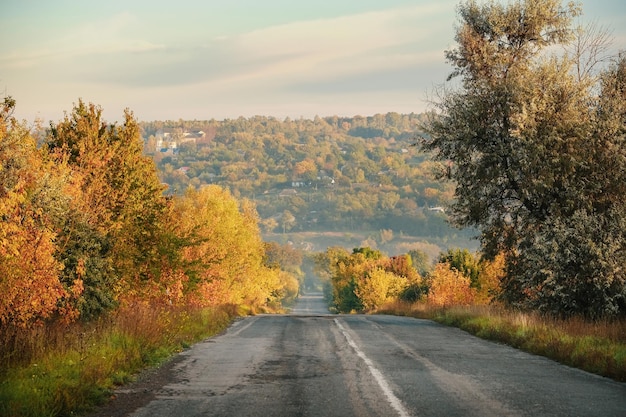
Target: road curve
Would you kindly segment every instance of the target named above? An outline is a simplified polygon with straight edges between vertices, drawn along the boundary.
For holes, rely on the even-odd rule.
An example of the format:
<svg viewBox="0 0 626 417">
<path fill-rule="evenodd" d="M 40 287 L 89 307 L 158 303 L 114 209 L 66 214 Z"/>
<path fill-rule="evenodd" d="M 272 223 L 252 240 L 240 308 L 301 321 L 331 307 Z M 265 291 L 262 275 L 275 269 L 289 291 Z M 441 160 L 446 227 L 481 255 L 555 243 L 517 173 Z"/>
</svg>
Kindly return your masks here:
<svg viewBox="0 0 626 417">
<path fill-rule="evenodd" d="M 328 315 L 320 294 L 303 296 L 291 315 L 249 317 L 234 323 L 225 334 L 205 340 L 183 353 L 174 370 L 174 379 L 158 390 L 154 399 L 130 415 L 137 417 L 186 416 L 534 416 L 626 416 L 626 385 L 558 364 L 550 360 L 477 338 L 457 329 L 442 326 L 430 321 L 395 316 Z"/>
</svg>

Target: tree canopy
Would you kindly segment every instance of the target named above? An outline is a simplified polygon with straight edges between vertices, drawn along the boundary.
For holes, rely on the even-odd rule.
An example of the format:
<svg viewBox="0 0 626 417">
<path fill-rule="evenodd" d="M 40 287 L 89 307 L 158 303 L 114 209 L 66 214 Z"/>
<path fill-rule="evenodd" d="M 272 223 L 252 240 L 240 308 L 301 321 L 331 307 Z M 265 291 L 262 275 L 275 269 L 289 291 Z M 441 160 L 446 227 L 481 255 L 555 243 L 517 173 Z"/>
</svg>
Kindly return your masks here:
<svg viewBox="0 0 626 417">
<path fill-rule="evenodd" d="M 155 160 L 162 182 L 169 184 L 166 193 L 180 195 L 189 187 L 199 188 L 206 185 L 216 184 L 229 189 L 236 198 L 246 198 L 254 201 L 262 222 L 264 235 L 306 232 L 321 233 L 328 230 L 366 234 L 357 244 L 371 235 L 377 242 L 378 248 L 398 253 L 392 246 L 404 235 L 425 237 L 439 242 L 456 234 L 457 241 L 468 241 L 474 230 L 460 231 L 449 226 L 444 213 L 430 209 L 444 207 L 452 196 L 452 187 L 434 178 L 432 160 L 415 146 L 419 123 L 426 119 L 424 114 L 388 113 L 365 117 L 317 117 L 313 119 L 282 120 L 261 116 L 221 120 L 178 120 L 141 122 L 146 154 Z M 394 243 L 376 232 L 384 230 L 391 231 L 396 238 Z M 320 251 L 337 241 L 315 246 Z"/>
<path fill-rule="evenodd" d="M 583 30 L 573 26 L 573 19 L 582 12 L 573 2 L 563 6 L 556 0 L 525 0 L 506 3 L 466 1 L 459 6 L 460 23 L 456 35 L 457 47 L 445 54 L 453 69 L 449 79 L 459 79 L 455 86 L 442 90 L 436 105 L 438 111 L 425 126 L 429 136 L 423 143 L 445 167 L 445 175 L 454 181 L 455 191 L 452 213 L 458 225 L 478 227 L 484 253 L 491 258 L 502 252 L 506 257 L 507 274 L 503 282 L 503 299 L 512 305 L 563 316 L 578 314 L 593 318 L 626 314 L 626 240 L 624 224 L 626 217 L 624 173 L 626 169 L 624 99 L 624 56 L 615 57 L 613 65 L 600 69 L 598 56 L 584 56 L 579 46 Z M 599 69 L 581 72 L 582 67 Z"/>
<path fill-rule="evenodd" d="M 8 96 L 0 106 L 0 274 L 0 331 L 10 327 L 30 327 L 49 321 L 91 320 L 121 304 L 145 303 L 182 304 L 193 307 L 225 304 L 253 308 L 279 308 L 283 298 L 297 296 L 298 280 L 293 274 L 265 264 L 266 250 L 258 226 L 258 215 L 253 204 L 245 200 L 239 202 L 227 190 L 215 185 L 196 190 L 190 188 L 184 196 L 166 197 L 153 161 L 144 155 L 139 125 L 130 111 L 126 111 L 121 125 L 106 123 L 98 106 L 80 101 L 62 121 L 51 124 L 39 146 L 28 128 L 11 117 L 15 102 Z"/>
</svg>

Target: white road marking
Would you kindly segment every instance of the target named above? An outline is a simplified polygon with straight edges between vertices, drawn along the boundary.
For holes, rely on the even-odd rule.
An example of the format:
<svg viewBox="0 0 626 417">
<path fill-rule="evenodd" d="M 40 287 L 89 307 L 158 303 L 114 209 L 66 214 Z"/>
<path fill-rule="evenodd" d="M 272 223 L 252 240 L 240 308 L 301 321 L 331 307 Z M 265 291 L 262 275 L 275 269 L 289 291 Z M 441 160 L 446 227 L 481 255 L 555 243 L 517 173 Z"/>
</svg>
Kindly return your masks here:
<svg viewBox="0 0 626 417">
<path fill-rule="evenodd" d="M 375 367 L 373 363 L 359 348 L 342 324 L 335 317 L 334 321 L 337 326 L 346 339 L 349 345 L 353 348 L 356 353 L 364 362 L 367 366 L 370 372 L 380 387 L 387 398 L 390 404 L 396 411 L 399 417 L 410 417 L 409 413 L 404 406 L 399 398 L 395 396 L 388 383 L 381 372 Z"/>
<path fill-rule="evenodd" d="M 238 322 L 233 323 L 227 334 L 232 337 L 237 336 L 243 331 L 250 327 L 252 324 L 258 320 L 258 317 L 254 317 L 252 318 L 248 318 L 246 319 L 247 323 L 240 328 L 236 329 L 233 329 L 241 324 L 241 321 L 236 321 Z"/>
<path fill-rule="evenodd" d="M 476 415 L 483 415 L 506 416 L 514 417 L 519 415 L 516 411 L 508 409 L 505 405 L 494 398 L 482 389 L 480 383 L 472 379 L 470 375 L 455 374 L 444 369 L 438 366 L 412 349 L 410 347 L 394 338 L 391 334 L 385 331 L 384 327 L 370 319 L 366 319 L 371 325 L 385 335 L 387 339 L 398 347 L 407 356 L 412 358 L 422 364 L 430 373 L 436 386 L 440 387 L 443 391 L 451 394 L 459 400 L 469 414 Z M 475 411 L 470 414 L 469 410 Z"/>
</svg>

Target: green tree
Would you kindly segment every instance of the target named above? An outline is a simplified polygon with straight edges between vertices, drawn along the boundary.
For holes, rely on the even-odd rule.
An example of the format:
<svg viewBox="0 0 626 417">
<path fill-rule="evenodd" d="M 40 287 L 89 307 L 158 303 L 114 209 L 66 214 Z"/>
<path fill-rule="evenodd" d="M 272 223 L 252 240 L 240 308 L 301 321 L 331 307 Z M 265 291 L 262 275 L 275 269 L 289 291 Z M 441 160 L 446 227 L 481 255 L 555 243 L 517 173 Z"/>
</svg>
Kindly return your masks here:
<svg viewBox="0 0 626 417">
<path fill-rule="evenodd" d="M 325 252 L 316 253 L 314 256 L 314 265 L 313 272 L 319 277 L 323 284 L 323 290 L 326 301 L 330 304 L 333 300 L 333 296 L 334 288 L 332 284 L 335 273 L 335 270 L 340 261 L 345 260 L 349 255 L 348 251 L 341 247 L 328 247 Z"/>
<path fill-rule="evenodd" d="M 562 54 L 558 57 L 546 57 L 545 50 L 549 45 L 574 45 L 576 32 L 571 25 L 571 19 L 581 13 L 573 2 L 562 8 L 558 0 L 524 0 L 505 5 L 492 2 L 480 5 L 475 1 L 466 1 L 459 6 L 461 22 L 456 35 L 458 47 L 445 55 L 454 68 L 450 78 L 460 77 L 459 87 L 443 92 L 437 105 L 440 112 L 426 124 L 431 139 L 424 141 L 424 148 L 435 152 L 436 158 L 446 163 L 442 174 L 456 182 L 452 212 L 457 225 L 478 227 L 484 253 L 489 259 L 504 252 L 508 269 L 501 284 L 503 299 L 513 305 L 563 315 L 580 314 L 590 317 L 625 314 L 625 277 L 621 267 L 626 261 L 624 243 L 624 168 L 623 63 L 605 73 L 599 86 L 587 70 L 581 77 L 580 54 Z M 594 301 L 585 303 L 582 294 Z M 575 248 L 566 242 L 580 242 Z"/>
<path fill-rule="evenodd" d="M 471 286 L 477 288 L 479 287 L 480 263 L 478 258 L 473 255 L 466 249 L 450 249 L 445 253 L 441 254 L 438 261 L 440 263 L 446 263 L 451 267 L 470 279 Z"/>
<path fill-rule="evenodd" d="M 419 249 L 415 249 L 408 252 L 408 256 L 410 256 L 412 265 L 418 273 L 422 277 L 426 276 L 431 271 L 433 266 L 431 262 L 427 253 Z"/>
<path fill-rule="evenodd" d="M 81 262 L 99 274 L 112 274 L 115 270 L 116 277 L 107 276 L 93 281 L 93 285 L 107 285 L 111 288 L 91 289 L 85 292 L 86 296 L 92 295 L 108 305 L 110 296 L 102 298 L 102 294 L 113 291 L 119 293 L 130 285 L 137 285 L 142 280 L 150 279 L 159 276 L 161 256 L 159 248 L 166 211 L 166 203 L 153 161 L 143 155 L 140 129 L 132 113 L 127 110 L 121 125 L 106 123 L 102 118 L 102 109 L 92 104 L 87 105 L 81 100 L 64 120 L 56 124 L 52 123 L 46 141 L 48 151 L 60 163 L 67 161 L 72 171 L 72 178 L 76 189 L 73 208 L 82 215 L 64 226 L 62 238 L 68 263 Z M 92 306 L 95 300 L 87 302 Z"/>
</svg>

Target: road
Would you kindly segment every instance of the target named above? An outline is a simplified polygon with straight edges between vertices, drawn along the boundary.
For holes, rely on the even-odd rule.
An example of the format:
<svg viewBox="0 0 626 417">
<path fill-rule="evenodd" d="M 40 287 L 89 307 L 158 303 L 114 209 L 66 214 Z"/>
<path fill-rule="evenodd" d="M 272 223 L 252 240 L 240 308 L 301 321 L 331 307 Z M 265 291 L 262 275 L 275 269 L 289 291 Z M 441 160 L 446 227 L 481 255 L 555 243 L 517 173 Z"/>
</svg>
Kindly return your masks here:
<svg viewBox="0 0 626 417">
<path fill-rule="evenodd" d="M 183 353 L 172 371 L 173 379 L 157 390 L 153 400 L 132 413 L 134 417 L 247 416 L 511 416 L 626 416 L 626 385 L 561 365 L 544 358 L 524 353 L 512 348 L 476 338 L 460 330 L 439 325 L 430 321 L 395 316 L 328 315 L 320 293 L 302 297 L 291 315 L 249 317 L 234 323 L 225 334 L 200 343 Z"/>
</svg>

